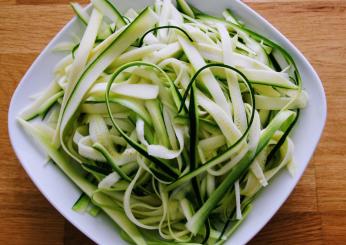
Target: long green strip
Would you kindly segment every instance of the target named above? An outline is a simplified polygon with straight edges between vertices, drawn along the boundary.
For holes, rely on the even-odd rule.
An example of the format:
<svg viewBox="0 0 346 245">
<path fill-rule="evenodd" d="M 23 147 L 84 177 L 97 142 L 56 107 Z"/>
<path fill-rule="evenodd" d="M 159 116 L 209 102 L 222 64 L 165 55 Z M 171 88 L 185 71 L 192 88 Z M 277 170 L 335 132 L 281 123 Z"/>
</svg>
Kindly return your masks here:
<svg viewBox="0 0 346 245">
<path fill-rule="evenodd" d="M 198 105 L 195 84 L 191 88 L 191 92 L 189 108 L 189 113 L 190 125 L 189 129 L 190 137 L 190 150 L 189 155 L 190 165 L 191 171 L 195 170 L 197 166 L 197 159 L 198 153 L 197 149 L 198 145 L 199 120 L 198 111 Z M 191 179 L 193 189 L 196 196 L 197 201 L 199 209 L 203 204 L 203 200 L 201 195 L 200 186 L 198 182 L 197 176 Z M 210 222 L 208 218 L 205 224 L 206 231 L 205 234 L 204 239 L 202 243 L 203 244 L 208 241 L 210 234 Z"/>
<path fill-rule="evenodd" d="M 190 142 L 190 150 L 189 155 L 190 165 L 191 171 L 195 170 L 197 166 L 197 158 L 198 150 L 197 152 L 198 140 L 199 125 L 198 106 L 196 93 L 195 91 L 196 89 L 193 85 L 191 88 L 191 92 L 189 110 L 190 128 L 189 126 Z M 195 177 L 191 180 L 196 195 L 198 204 L 201 206 L 202 204 L 202 199 L 200 193 L 198 182 L 196 177 Z"/>
</svg>

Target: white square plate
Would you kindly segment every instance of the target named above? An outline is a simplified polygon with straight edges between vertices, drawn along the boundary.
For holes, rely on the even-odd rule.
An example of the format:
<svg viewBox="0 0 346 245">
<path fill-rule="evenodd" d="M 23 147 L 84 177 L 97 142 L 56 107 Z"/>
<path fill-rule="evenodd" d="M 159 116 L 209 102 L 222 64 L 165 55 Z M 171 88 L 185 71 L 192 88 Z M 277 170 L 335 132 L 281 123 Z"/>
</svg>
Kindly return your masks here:
<svg viewBox="0 0 346 245">
<path fill-rule="evenodd" d="M 295 146 L 294 154 L 296 165 L 296 174 L 292 178 L 286 171 L 282 171 L 258 197 L 255 201 L 252 212 L 230 239 L 227 244 L 246 244 L 269 220 L 274 215 L 290 194 L 302 175 L 317 145 L 324 127 L 326 118 L 326 101 L 322 84 L 317 74 L 303 55 L 283 35 L 264 19 L 242 2 L 237 0 L 219 0 L 215 1 L 205 0 L 191 0 L 190 2 L 200 9 L 211 14 L 220 15 L 224 9 L 229 8 L 248 26 L 278 43 L 288 51 L 295 60 L 302 76 L 303 86 L 309 95 L 309 104 L 306 109 L 302 110 L 301 116 L 292 135 Z M 71 207 L 80 195 L 80 191 L 75 186 L 54 164 L 46 164 L 45 157 L 17 123 L 16 118 L 21 109 L 30 102 L 29 97 L 46 87 L 53 78 L 52 71 L 56 63 L 62 58 L 62 54 L 51 52 L 55 45 L 59 42 L 70 39 L 71 33 L 80 29 L 80 24 L 75 18 L 63 28 L 38 57 L 19 84 L 12 98 L 9 110 L 8 123 L 11 142 L 19 160 L 32 180 L 43 194 L 61 214 L 92 240 L 99 244 L 124 244 L 117 232 L 114 223 L 103 214 L 95 218 L 85 214 L 80 214 L 72 211 Z M 130 1 L 122 0 L 117 0 L 117 6 L 122 10 L 132 7 L 138 9 L 154 2 L 149 0 L 134 0 Z"/>
</svg>

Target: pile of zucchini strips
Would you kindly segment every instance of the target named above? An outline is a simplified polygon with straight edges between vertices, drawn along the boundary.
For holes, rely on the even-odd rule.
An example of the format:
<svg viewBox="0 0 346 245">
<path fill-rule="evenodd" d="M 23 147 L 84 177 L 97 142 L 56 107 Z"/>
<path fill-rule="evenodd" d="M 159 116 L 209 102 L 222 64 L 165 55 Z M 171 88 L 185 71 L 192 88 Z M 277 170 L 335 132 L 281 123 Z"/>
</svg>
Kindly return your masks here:
<svg viewBox="0 0 346 245">
<path fill-rule="evenodd" d="M 281 169 L 286 168 L 293 173 L 293 143 L 289 135 L 298 119 L 300 109 L 307 105 L 307 94 L 302 88 L 299 72 L 290 54 L 274 42 L 249 29 L 228 10 L 218 17 L 209 16 L 182 0 L 178 0 L 176 5 L 169 0 L 157 0 L 154 5 L 139 11 L 130 8 L 122 14 L 110 0 L 92 0 L 92 6 L 86 9 L 77 4 L 71 4 L 83 32 L 81 36 L 71 32 L 70 41 L 60 43 L 54 50 L 65 56 L 56 64 L 53 80 L 44 91 L 33 97 L 34 101 L 18 116 L 18 121 L 45 151 L 53 163 L 80 188 L 83 193 L 72 208 L 78 212 L 87 212 L 96 216 L 101 209 L 119 226 L 121 237 L 129 243 L 142 244 L 169 244 L 173 243 L 196 244 L 222 244 L 229 238 L 251 210 L 251 205 L 256 195 Z"/>
</svg>

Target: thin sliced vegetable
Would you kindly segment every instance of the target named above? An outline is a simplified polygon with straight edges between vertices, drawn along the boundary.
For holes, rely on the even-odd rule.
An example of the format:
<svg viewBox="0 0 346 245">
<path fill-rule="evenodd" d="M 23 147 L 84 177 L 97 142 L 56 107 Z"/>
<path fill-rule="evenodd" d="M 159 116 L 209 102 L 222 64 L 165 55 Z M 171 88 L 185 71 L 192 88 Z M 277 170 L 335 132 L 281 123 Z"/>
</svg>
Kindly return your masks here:
<svg viewBox="0 0 346 245">
<path fill-rule="evenodd" d="M 111 1 L 105 0 L 91 0 L 92 3 L 95 7 L 97 9 L 106 16 L 111 19 L 112 22 L 116 23 L 117 27 L 119 28 L 124 26 L 127 24 L 125 20 L 121 14 L 114 5 Z"/>
</svg>

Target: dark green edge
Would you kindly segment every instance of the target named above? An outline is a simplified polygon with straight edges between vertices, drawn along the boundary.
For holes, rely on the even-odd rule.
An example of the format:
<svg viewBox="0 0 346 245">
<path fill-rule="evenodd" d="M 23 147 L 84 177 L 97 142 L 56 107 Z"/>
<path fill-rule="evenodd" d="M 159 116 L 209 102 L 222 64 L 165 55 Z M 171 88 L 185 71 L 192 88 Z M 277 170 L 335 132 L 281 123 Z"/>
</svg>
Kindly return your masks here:
<svg viewBox="0 0 346 245">
<path fill-rule="evenodd" d="M 186 35 L 191 42 L 193 42 L 193 40 L 187 32 L 183 29 L 177 26 L 171 25 L 167 25 L 165 26 L 158 26 L 153 28 L 149 30 L 140 38 L 139 42 L 138 47 L 141 47 L 143 45 L 144 39 L 148 34 L 154 31 L 162 29 L 176 29 L 180 31 Z"/>
</svg>

